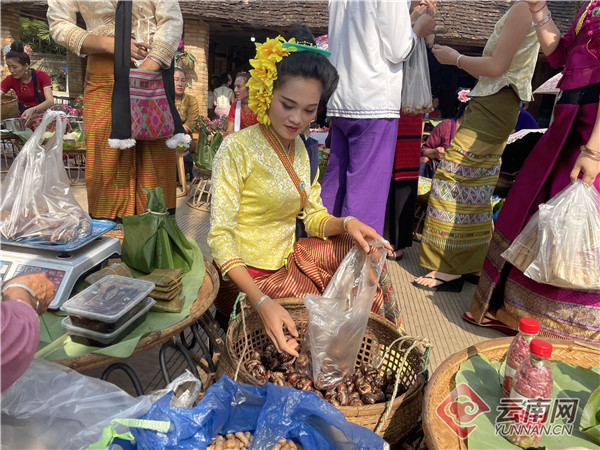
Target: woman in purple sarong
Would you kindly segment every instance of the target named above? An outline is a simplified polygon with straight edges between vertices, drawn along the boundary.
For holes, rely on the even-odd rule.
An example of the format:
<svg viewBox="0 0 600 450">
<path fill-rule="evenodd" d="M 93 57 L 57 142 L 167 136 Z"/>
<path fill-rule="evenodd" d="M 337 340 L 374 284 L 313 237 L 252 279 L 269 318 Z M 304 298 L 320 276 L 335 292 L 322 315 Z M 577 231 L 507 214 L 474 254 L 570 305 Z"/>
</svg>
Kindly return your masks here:
<svg viewBox="0 0 600 450">
<path fill-rule="evenodd" d="M 520 318 L 531 317 L 539 320 L 542 334 L 591 342 L 600 342 L 600 294 L 563 289 L 535 282 L 507 262 L 500 256 L 520 233 L 540 204 L 546 202 L 582 174 L 584 182 L 600 187 L 600 115 L 599 108 L 600 86 L 600 1 L 586 1 L 565 36 L 561 38 L 545 2 L 529 1 L 533 22 L 537 24 L 537 33 L 542 49 L 553 67 L 564 67 L 563 76 L 559 86 L 562 91 L 554 110 L 554 121 L 533 150 L 522 168 L 500 213 L 481 277 L 469 311 L 463 317 L 470 322 L 508 331 L 517 329 Z"/>
</svg>

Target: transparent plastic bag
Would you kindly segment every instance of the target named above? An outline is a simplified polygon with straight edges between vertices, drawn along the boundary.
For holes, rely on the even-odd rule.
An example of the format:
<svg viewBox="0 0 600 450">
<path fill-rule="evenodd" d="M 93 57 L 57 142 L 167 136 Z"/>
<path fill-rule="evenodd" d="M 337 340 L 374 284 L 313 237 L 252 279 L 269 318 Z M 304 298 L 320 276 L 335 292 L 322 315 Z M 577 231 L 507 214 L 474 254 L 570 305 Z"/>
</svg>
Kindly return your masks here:
<svg viewBox="0 0 600 450">
<path fill-rule="evenodd" d="M 102 437 L 102 431 L 115 418 L 137 418 L 148 412 L 152 404 L 174 390 L 176 394 L 164 400 L 173 408 L 191 408 L 196 402 L 202 386 L 201 381 L 187 371 L 174 380 L 165 388 L 136 398 L 109 382 L 81 374 L 57 363 L 38 359 L 34 359 L 20 378 L 2 393 L 1 417 L 2 425 L 2 449 L 29 448 L 56 448 L 73 449 L 86 448 Z"/>
<path fill-rule="evenodd" d="M 539 209 L 513 243 L 502 255 L 509 262 L 535 281 L 562 288 L 580 290 L 600 290 L 600 194 L 594 186 L 589 186 L 580 180 L 560 192 L 548 202 L 540 205 Z"/>
<path fill-rule="evenodd" d="M 61 244 L 69 243 L 80 237 L 88 236 L 91 232 L 91 218 L 80 206 L 73 196 L 63 162 L 63 139 L 66 123 L 66 115 L 62 112 L 47 110 L 43 117 L 42 123 L 24 145 L 11 166 L 2 185 L 0 209 L 0 235 L 5 239 L 15 241 L 23 240 Z M 56 120 L 55 131 L 44 145 L 40 143 L 47 126 Z"/>
<path fill-rule="evenodd" d="M 432 95 L 427 53 L 425 38 L 418 38 L 416 46 L 408 60 L 404 62 L 403 68 L 402 105 L 402 111 L 410 115 L 423 114 L 433 110 L 432 101 Z"/>
<path fill-rule="evenodd" d="M 350 250 L 334 274 L 322 296 L 308 295 L 303 299 L 309 315 L 307 328 L 301 350 L 301 359 L 309 358 L 309 368 L 315 387 L 322 389 L 330 389 L 336 386 L 351 374 L 364 334 L 380 276 L 386 259 L 387 250 L 383 247 L 383 241 L 370 243 L 374 251 L 368 254 L 356 247 Z"/>
<path fill-rule="evenodd" d="M 103 428 L 109 424 L 111 419 L 118 417 L 138 417 L 147 412 L 152 404 L 152 399 L 146 396 L 135 398 L 109 382 L 83 375 L 59 364 L 42 360 L 34 359 L 21 377 L 2 394 L 2 448 L 10 449 L 19 448 L 64 448 L 73 449 L 86 448 L 101 436 Z"/>
</svg>

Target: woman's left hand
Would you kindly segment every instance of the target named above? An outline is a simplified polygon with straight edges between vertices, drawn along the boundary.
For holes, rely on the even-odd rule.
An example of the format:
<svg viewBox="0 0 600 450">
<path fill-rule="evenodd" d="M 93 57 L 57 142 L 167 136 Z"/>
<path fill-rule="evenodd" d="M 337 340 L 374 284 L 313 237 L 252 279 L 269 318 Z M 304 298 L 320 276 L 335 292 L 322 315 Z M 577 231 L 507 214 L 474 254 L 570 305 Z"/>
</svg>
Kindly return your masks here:
<svg viewBox="0 0 600 450">
<path fill-rule="evenodd" d="M 347 221 L 346 228 L 347 232 L 351 235 L 360 247 L 368 254 L 370 250 L 370 247 L 366 240 L 379 240 L 385 242 L 384 246 L 388 251 L 388 256 L 394 256 L 392 247 L 391 247 L 390 243 L 381 236 L 371 227 L 361 222 L 357 218 L 353 218 Z"/>
<path fill-rule="evenodd" d="M 456 65 L 457 59 L 459 55 L 459 52 L 451 47 L 439 45 L 433 45 L 432 52 L 435 57 L 441 64 L 448 65 Z"/>
<path fill-rule="evenodd" d="M 590 156 L 586 155 L 585 153 L 581 153 L 577 159 L 575 163 L 574 167 L 570 174 L 571 181 L 576 182 L 580 173 L 582 174 L 582 181 L 591 186 L 600 173 L 600 161 L 594 159 Z"/>
</svg>

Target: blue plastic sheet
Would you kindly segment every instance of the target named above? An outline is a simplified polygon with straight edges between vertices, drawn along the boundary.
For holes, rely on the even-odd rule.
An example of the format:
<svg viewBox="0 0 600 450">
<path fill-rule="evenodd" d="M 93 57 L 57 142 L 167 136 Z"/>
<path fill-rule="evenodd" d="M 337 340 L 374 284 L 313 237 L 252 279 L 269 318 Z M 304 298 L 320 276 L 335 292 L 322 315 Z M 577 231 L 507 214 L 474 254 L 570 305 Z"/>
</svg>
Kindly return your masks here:
<svg viewBox="0 0 600 450">
<path fill-rule="evenodd" d="M 205 448 L 220 434 L 250 431 L 254 436 L 250 449 L 272 448 L 281 438 L 295 441 L 308 449 L 378 449 L 389 448 L 388 444 L 371 430 L 348 422 L 340 411 L 313 393 L 280 386 L 269 383 L 260 387 L 235 382 L 223 375 L 220 380 L 209 388 L 197 406 L 190 409 L 169 407 L 172 392 L 161 398 L 141 419 L 170 421 L 171 425 L 167 433 L 137 428 L 130 429 L 139 449 L 200 449 Z"/>
</svg>

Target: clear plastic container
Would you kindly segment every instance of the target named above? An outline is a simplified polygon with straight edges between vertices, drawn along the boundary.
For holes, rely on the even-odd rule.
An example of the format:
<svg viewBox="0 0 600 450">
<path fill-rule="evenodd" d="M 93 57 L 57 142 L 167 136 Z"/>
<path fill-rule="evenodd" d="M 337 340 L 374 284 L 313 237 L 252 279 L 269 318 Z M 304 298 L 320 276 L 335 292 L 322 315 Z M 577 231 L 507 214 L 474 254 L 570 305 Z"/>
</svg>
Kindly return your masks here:
<svg viewBox="0 0 600 450">
<path fill-rule="evenodd" d="M 141 308 L 138 312 L 119 328 L 109 333 L 103 333 L 94 331 L 73 325 L 70 317 L 65 317 L 62 322 L 63 327 L 65 327 L 71 337 L 72 341 L 85 345 L 103 347 L 110 345 L 122 339 L 144 322 L 150 309 L 155 303 L 154 299 L 148 297 L 141 304 Z"/>
<path fill-rule="evenodd" d="M 520 364 L 530 356 L 530 343 L 538 334 L 541 326 L 537 320 L 530 318 L 522 318 L 519 322 L 519 332 L 512 341 L 509 347 L 506 358 L 506 365 L 502 389 L 503 397 L 508 397 L 516 371 Z"/>
<path fill-rule="evenodd" d="M 143 301 L 154 288 L 155 284 L 149 281 L 115 275 L 110 275 L 98 281 L 64 303 L 61 308 L 69 314 L 72 325 L 101 333 L 109 333 L 118 329 L 140 311 Z"/>
<path fill-rule="evenodd" d="M 549 406 L 552 397 L 553 385 L 552 371 L 548 360 L 552 353 L 552 344 L 539 339 L 533 339 L 530 344 L 530 357 L 521 363 L 513 379 L 510 397 L 515 403 L 511 416 L 515 424 L 521 427 L 518 433 L 507 436 L 511 442 L 523 448 L 534 447 L 542 440 L 542 427 L 545 423 L 548 411 L 539 408 L 540 400 L 546 400 Z"/>
</svg>

